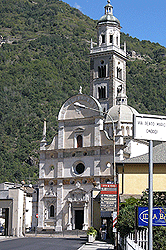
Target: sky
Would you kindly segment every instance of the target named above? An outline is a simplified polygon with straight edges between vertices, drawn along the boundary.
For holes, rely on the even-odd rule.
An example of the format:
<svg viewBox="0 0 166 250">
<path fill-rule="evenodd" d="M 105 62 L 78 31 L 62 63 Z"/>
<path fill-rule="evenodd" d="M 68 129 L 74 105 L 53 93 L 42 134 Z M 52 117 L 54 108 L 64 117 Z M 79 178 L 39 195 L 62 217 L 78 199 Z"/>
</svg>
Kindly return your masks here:
<svg viewBox="0 0 166 250">
<path fill-rule="evenodd" d="M 110 0 L 113 7 L 113 12 L 114 16 L 118 18 L 122 27 L 121 31 L 127 34 L 127 32 L 130 36 L 135 37 L 141 40 L 148 40 L 152 42 L 158 43 L 165 47 L 166 47 L 166 0 L 133 0 Z M 102 15 L 104 15 L 104 7 L 107 3 L 107 0 L 62 0 L 65 2 L 69 4 L 69 5 L 78 9 L 84 14 L 95 20 L 99 20 Z"/>
</svg>

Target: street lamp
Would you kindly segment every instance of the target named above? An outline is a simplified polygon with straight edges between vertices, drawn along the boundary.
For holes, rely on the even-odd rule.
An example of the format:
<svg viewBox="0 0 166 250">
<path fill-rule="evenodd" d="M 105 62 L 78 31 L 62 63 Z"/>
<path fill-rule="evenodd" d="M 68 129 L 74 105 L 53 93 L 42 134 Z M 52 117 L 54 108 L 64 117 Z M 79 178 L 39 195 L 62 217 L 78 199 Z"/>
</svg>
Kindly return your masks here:
<svg viewBox="0 0 166 250">
<path fill-rule="evenodd" d="M 113 133 L 112 137 L 113 141 L 113 170 L 114 180 L 114 184 L 116 184 L 117 180 L 116 171 L 115 156 L 115 127 L 113 119 L 107 112 L 102 111 L 102 113 L 108 115 L 108 116 L 111 120 L 113 125 L 112 124 Z M 79 103 L 80 102 L 76 102 L 75 101 L 74 106 L 79 108 L 92 110 L 97 112 L 101 112 L 99 110 L 91 108 Z"/>
</svg>

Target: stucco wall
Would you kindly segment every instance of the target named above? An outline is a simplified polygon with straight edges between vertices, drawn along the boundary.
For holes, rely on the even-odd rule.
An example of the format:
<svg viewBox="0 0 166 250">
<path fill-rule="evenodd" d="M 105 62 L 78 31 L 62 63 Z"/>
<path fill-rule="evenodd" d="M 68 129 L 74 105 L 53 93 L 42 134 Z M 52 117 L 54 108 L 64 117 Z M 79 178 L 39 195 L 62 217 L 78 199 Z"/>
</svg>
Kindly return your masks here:
<svg viewBox="0 0 166 250">
<path fill-rule="evenodd" d="M 126 164 L 124 165 L 124 169 L 123 171 L 123 167 L 118 167 L 118 173 L 120 189 L 120 193 L 127 194 L 142 194 L 142 191 L 146 191 L 144 190 L 148 188 L 148 175 L 149 169 L 148 164 Z M 166 164 L 154 164 L 153 185 L 153 190 L 156 191 L 162 191 L 166 190 Z M 123 189 L 122 187 L 123 184 Z"/>
<path fill-rule="evenodd" d="M 12 198 L 13 200 L 13 215 L 14 215 L 12 219 L 13 220 L 12 224 L 14 235 L 18 236 L 22 236 L 23 224 L 23 207 L 24 191 L 20 189 L 14 188 L 16 189 L 9 189 L 9 198 Z"/>
</svg>

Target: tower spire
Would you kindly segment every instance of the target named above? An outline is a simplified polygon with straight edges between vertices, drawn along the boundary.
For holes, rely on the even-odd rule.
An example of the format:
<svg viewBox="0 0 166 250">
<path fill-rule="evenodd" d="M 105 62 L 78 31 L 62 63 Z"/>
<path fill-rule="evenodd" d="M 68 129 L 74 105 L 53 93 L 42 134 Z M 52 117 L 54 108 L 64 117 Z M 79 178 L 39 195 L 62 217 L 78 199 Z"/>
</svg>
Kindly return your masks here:
<svg viewBox="0 0 166 250">
<path fill-rule="evenodd" d="M 43 133 L 42 139 L 40 145 L 40 150 L 46 150 L 47 141 L 46 138 L 46 119 L 44 119 Z"/>
<path fill-rule="evenodd" d="M 113 15 L 113 7 L 110 3 L 110 0 L 107 0 L 108 3 L 105 7 L 105 15 L 109 14 L 112 15 Z"/>
<path fill-rule="evenodd" d="M 91 91 L 91 95 L 98 99 L 104 111 L 106 111 L 110 108 L 118 103 L 127 104 L 126 89 L 126 46 L 124 46 L 124 50 L 121 49 L 120 44 L 120 31 L 121 29 L 120 22 L 113 14 L 113 6 L 111 5 L 112 1 L 106 0 L 105 10 L 105 14 L 100 18 L 97 24 L 97 37 L 98 41 L 97 46 L 91 47 L 90 54 L 91 59 L 90 66 L 91 71 L 90 76 L 91 85 L 90 87 Z"/>
<path fill-rule="evenodd" d="M 44 119 L 43 133 L 43 137 L 42 142 L 46 141 L 46 119 Z"/>
</svg>

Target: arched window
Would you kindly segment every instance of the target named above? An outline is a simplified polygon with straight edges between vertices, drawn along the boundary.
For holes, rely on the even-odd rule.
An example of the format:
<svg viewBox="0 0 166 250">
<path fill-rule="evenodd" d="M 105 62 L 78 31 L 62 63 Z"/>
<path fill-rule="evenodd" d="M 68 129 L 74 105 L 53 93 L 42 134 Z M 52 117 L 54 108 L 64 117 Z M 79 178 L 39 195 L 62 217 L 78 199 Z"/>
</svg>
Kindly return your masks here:
<svg viewBox="0 0 166 250">
<path fill-rule="evenodd" d="M 122 131 L 122 135 L 124 136 L 124 126 L 121 127 Z"/>
<path fill-rule="evenodd" d="M 101 35 L 102 39 L 102 43 L 105 43 L 105 35 Z"/>
<path fill-rule="evenodd" d="M 102 87 L 98 87 L 98 95 L 99 99 L 106 98 L 106 86 Z"/>
<path fill-rule="evenodd" d="M 98 67 L 98 77 L 101 78 L 101 69 L 102 68 Z"/>
<path fill-rule="evenodd" d="M 101 99 L 101 87 L 98 87 L 98 98 Z"/>
<path fill-rule="evenodd" d="M 128 126 L 126 128 L 127 132 L 128 137 L 130 134 L 130 129 Z"/>
<path fill-rule="evenodd" d="M 110 35 L 110 42 L 112 45 L 113 41 L 113 35 Z"/>
<path fill-rule="evenodd" d="M 82 147 L 82 135 L 78 135 L 77 138 L 77 148 Z"/>
<path fill-rule="evenodd" d="M 54 206 L 52 204 L 50 207 L 50 217 L 54 217 Z"/>
<path fill-rule="evenodd" d="M 122 80 L 122 69 L 118 67 L 117 68 L 117 78 L 121 80 Z"/>
<path fill-rule="evenodd" d="M 102 78 L 106 77 L 106 65 L 100 67 L 99 65 L 98 68 L 98 78 Z"/>
<path fill-rule="evenodd" d="M 116 37 L 116 43 L 118 46 L 118 37 Z"/>
<path fill-rule="evenodd" d="M 105 98 L 106 98 L 106 89 L 105 85 L 102 89 L 102 97 Z"/>
</svg>

